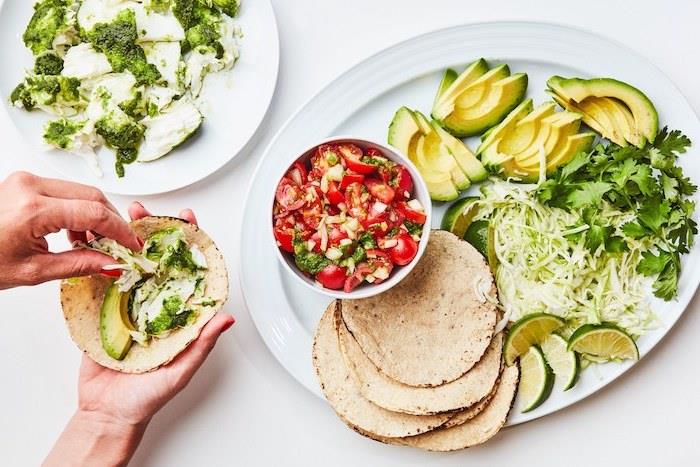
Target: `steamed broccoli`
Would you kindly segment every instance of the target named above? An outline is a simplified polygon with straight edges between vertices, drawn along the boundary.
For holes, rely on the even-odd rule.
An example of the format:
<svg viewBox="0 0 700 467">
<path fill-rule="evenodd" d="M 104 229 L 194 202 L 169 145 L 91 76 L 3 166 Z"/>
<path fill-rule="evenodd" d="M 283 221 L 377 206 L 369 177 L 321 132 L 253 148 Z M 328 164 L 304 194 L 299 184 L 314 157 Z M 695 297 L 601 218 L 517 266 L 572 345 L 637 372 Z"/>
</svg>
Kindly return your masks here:
<svg viewBox="0 0 700 467">
<path fill-rule="evenodd" d="M 147 334 L 157 335 L 177 327 L 183 327 L 192 322 L 196 316 L 193 309 L 185 309 L 182 300 L 179 296 L 175 295 L 163 300 L 160 314 L 152 321 L 148 322 L 146 329 Z"/>
<path fill-rule="evenodd" d="M 196 25 L 186 31 L 186 47 L 193 49 L 200 47 L 205 47 L 215 52 L 217 58 L 221 58 L 224 52 L 223 47 L 219 40 L 221 36 L 219 30 L 218 24 L 211 22 L 203 22 Z"/>
<path fill-rule="evenodd" d="M 41 0 L 34 5 L 34 13 L 23 35 L 23 40 L 26 46 L 36 55 L 45 50 L 51 50 L 53 47 L 54 40 L 59 34 L 63 34 L 67 31 L 73 29 L 73 18 L 70 8 L 72 0 Z"/>
<path fill-rule="evenodd" d="M 62 58 L 58 56 L 55 52 L 47 51 L 37 56 L 34 65 L 34 72 L 38 75 L 60 75 L 63 69 L 64 63 Z"/>
<path fill-rule="evenodd" d="M 85 127 L 87 120 L 81 120 L 75 121 L 62 118 L 54 121 L 50 121 L 45 128 L 44 135 L 44 141 L 53 146 L 63 149 L 70 149 L 74 141 L 74 137 Z"/>
<path fill-rule="evenodd" d="M 134 10 L 127 9 L 120 12 L 114 21 L 110 23 L 98 23 L 88 35 L 88 39 L 96 50 L 105 54 L 114 72 L 130 71 L 136 78 L 138 84 L 154 84 L 161 76 L 156 66 L 147 62 L 144 50 L 136 42 L 138 36 L 137 31 Z"/>
<path fill-rule="evenodd" d="M 162 13 L 168 12 L 170 10 L 173 0 L 149 0 L 151 1 L 146 3 L 146 9 L 152 11 Z"/>
<path fill-rule="evenodd" d="M 235 17 L 237 13 L 240 4 L 240 0 L 210 0 L 220 11 L 226 14 L 231 17 Z"/>
<path fill-rule="evenodd" d="M 55 106 L 62 107 L 73 107 L 80 104 L 80 98 L 79 91 L 80 81 L 75 78 L 61 76 L 41 75 L 28 76 L 23 83 L 19 84 L 13 91 L 11 95 L 11 102 L 16 106 L 23 107 L 27 110 L 33 110 L 36 106 L 49 107 Z"/>
</svg>

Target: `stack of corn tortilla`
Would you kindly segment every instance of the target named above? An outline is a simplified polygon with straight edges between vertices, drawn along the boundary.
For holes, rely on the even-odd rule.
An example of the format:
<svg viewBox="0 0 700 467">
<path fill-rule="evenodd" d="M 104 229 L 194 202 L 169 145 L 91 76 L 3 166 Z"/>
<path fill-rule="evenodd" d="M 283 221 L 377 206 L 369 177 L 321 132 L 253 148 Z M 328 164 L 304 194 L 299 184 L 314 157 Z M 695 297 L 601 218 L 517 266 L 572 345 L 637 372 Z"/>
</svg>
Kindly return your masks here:
<svg viewBox="0 0 700 467">
<path fill-rule="evenodd" d="M 388 292 L 368 299 L 333 301 L 320 320 L 314 341 L 313 362 L 325 396 L 340 418 L 358 433 L 381 442 L 411 446 L 433 451 L 449 451 L 467 448 L 485 442 L 496 434 L 505 423 L 517 390 L 519 371 L 517 366 L 505 367 L 502 362 L 503 333 L 494 333 L 499 316 L 495 302 L 496 290 L 491 272 L 483 257 L 470 245 L 448 232 L 434 231 L 423 258 L 407 278 Z"/>
</svg>

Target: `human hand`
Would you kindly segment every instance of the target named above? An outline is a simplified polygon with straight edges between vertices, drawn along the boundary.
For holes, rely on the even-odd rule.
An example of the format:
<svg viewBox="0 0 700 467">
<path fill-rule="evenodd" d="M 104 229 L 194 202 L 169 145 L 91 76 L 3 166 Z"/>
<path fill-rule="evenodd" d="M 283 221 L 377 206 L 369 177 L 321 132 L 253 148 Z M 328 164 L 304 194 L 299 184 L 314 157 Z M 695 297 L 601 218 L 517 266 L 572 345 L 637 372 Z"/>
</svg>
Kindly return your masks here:
<svg viewBox="0 0 700 467">
<path fill-rule="evenodd" d="M 55 179 L 42 178 L 25 172 L 15 172 L 0 183 L 0 256 L 3 260 L 3 266 L 0 270 L 0 289 L 26 285 L 33 285 L 51 280 L 97 273 L 106 265 L 114 263 L 113 259 L 98 252 L 85 249 L 78 249 L 57 253 L 50 252 L 45 236 L 65 229 L 69 231 L 69 239 L 86 241 L 87 231 L 110 238 L 133 250 L 141 250 L 141 241 L 100 190 L 93 187 Z"/>
<path fill-rule="evenodd" d="M 77 412 L 47 458 L 45 465 L 60 465 L 59 461 L 78 457 L 90 460 L 99 460 L 96 465 L 110 465 L 109 459 L 115 460 L 115 465 L 125 464 L 133 454 L 151 418 L 169 401 L 185 387 L 203 363 L 216 343 L 219 336 L 236 322 L 230 314 L 218 313 L 203 329 L 199 337 L 169 364 L 153 372 L 141 374 L 126 374 L 103 367 L 83 355 L 78 384 L 79 399 Z M 135 220 L 150 215 L 140 203 L 133 203 L 129 208 L 130 217 Z M 179 217 L 191 223 L 197 224 L 193 211 L 187 209 L 180 212 Z"/>
</svg>

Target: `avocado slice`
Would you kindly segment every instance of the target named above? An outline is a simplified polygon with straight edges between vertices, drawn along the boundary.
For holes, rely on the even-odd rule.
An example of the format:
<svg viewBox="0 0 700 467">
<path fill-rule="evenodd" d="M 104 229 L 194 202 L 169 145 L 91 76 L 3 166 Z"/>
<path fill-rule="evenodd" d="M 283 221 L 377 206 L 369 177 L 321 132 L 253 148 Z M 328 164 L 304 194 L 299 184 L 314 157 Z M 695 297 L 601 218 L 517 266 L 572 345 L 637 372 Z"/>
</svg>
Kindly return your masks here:
<svg viewBox="0 0 700 467">
<path fill-rule="evenodd" d="M 627 142 L 621 133 L 617 126 L 617 122 L 615 121 L 610 113 L 611 109 L 603 107 L 600 103 L 599 98 L 593 97 L 589 97 L 577 104 L 577 107 L 581 109 L 584 113 L 589 115 L 598 122 L 603 130 L 601 135 L 619 146 L 627 146 Z"/>
<path fill-rule="evenodd" d="M 633 86 L 618 80 L 610 78 L 595 78 L 591 79 L 571 78 L 564 78 L 556 75 L 549 78 L 547 82 L 548 88 L 559 96 L 561 100 L 571 104 L 578 105 L 587 98 L 594 97 L 608 97 L 617 99 L 629 109 L 634 119 L 636 130 L 647 140 L 654 140 L 658 130 L 658 114 L 653 104 L 645 94 Z"/>
<path fill-rule="evenodd" d="M 556 106 L 554 103 L 547 103 L 539 106 L 530 113 L 524 118 L 517 122 L 514 126 L 501 141 L 499 144 L 499 151 L 516 156 L 530 147 L 541 133 L 542 121 L 549 116 L 555 114 Z"/>
<path fill-rule="evenodd" d="M 134 328 L 130 320 L 128 306 L 130 294 L 119 292 L 118 287 L 114 282 L 107 289 L 101 308 L 100 319 L 100 335 L 103 348 L 108 355 L 117 360 L 123 360 L 126 356 L 132 344 L 132 338 L 130 333 Z"/>
<path fill-rule="evenodd" d="M 466 190 L 471 184 L 469 179 L 459 166 L 447 147 L 434 129 L 429 120 L 421 113 L 416 111 L 414 114 L 418 123 L 422 130 L 425 138 L 424 144 L 418 147 L 416 151 L 416 158 L 425 166 L 441 172 L 449 172 L 455 185 L 458 190 Z"/>
<path fill-rule="evenodd" d="M 540 151 L 542 147 L 548 160 L 560 139 L 565 139 L 569 136 L 577 133 L 580 126 L 581 117 L 580 114 L 564 111 L 545 118 L 542 122 L 542 127 L 550 128 L 545 138 L 538 141 L 525 151 L 515 156 L 516 163 L 521 167 L 524 167 L 533 164 L 539 167 L 540 161 Z"/>
<path fill-rule="evenodd" d="M 628 143 L 638 147 L 643 147 L 646 142 L 645 138 L 638 132 L 635 123 L 634 118 L 629 109 L 622 103 L 614 98 L 605 97 L 601 98 L 588 98 L 591 99 L 596 99 L 601 107 L 605 109 L 621 135 Z"/>
<path fill-rule="evenodd" d="M 450 100 L 445 95 L 433 109 L 433 116 L 438 122 L 455 136 L 464 137 L 479 134 L 498 123 L 522 101 L 527 87 L 527 74 L 520 73 L 510 76 L 507 65 L 502 65 L 493 69 L 466 87 L 455 97 Z"/>
<path fill-rule="evenodd" d="M 431 114 L 434 119 L 440 121 L 450 115 L 455 109 L 455 103 L 458 98 L 465 105 L 475 105 L 483 98 L 488 88 L 494 83 L 509 76 L 510 72 L 508 65 L 503 64 L 492 69 L 472 80 L 460 79 L 461 75 L 450 87 L 439 100 L 437 104 L 432 110 Z M 473 74 L 470 70 L 471 66 L 462 74 Z"/>
<path fill-rule="evenodd" d="M 401 107 L 396 113 L 389 127 L 388 143 L 405 155 L 415 164 L 427 186 L 429 192 L 432 199 L 438 201 L 450 201 L 455 199 L 460 195 L 449 172 L 440 172 L 422 164 L 417 157 L 419 147 L 422 155 L 425 153 L 425 137 L 416 117 L 411 110 L 406 107 Z"/>
<path fill-rule="evenodd" d="M 434 111 L 441 102 L 453 102 L 456 97 L 462 92 L 462 90 L 487 73 L 489 70 L 487 62 L 482 57 L 467 66 L 463 72 L 453 79 L 449 73 L 450 70 L 446 71 L 438 91 L 433 107 L 433 118 L 435 118 Z M 444 84 L 446 89 L 442 89 Z"/>
<path fill-rule="evenodd" d="M 476 153 L 480 154 L 485 151 L 488 147 L 494 143 L 504 134 L 510 131 L 517 123 L 528 115 L 533 111 L 533 103 L 532 99 L 526 99 L 510 112 L 502 122 L 488 130 L 482 137 L 482 141 L 478 148 Z"/>
<path fill-rule="evenodd" d="M 433 103 L 433 107 L 435 107 L 439 101 L 441 97 L 446 91 L 457 79 L 459 75 L 454 69 L 448 68 L 444 73 L 437 92 Z"/>
<path fill-rule="evenodd" d="M 465 144 L 462 140 L 456 138 L 437 124 L 434 120 L 432 126 L 452 155 L 463 172 L 467 175 L 471 182 L 476 183 L 487 179 L 488 173 L 482 164 Z"/>
<path fill-rule="evenodd" d="M 587 132 L 583 133 L 580 133 L 570 136 L 566 139 L 566 145 L 559 150 L 553 153 L 548 160 L 547 167 L 547 172 L 550 173 L 554 171 L 559 167 L 568 163 L 575 156 L 580 152 L 589 151 L 594 141 L 596 135 L 592 132 Z"/>
</svg>

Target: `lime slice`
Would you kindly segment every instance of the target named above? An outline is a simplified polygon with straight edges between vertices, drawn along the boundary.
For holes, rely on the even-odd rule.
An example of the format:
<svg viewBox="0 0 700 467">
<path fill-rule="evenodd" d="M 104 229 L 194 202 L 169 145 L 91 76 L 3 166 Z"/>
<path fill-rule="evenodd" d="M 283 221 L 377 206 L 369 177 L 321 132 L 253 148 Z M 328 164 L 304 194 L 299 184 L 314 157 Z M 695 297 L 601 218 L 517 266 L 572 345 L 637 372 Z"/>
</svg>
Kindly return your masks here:
<svg viewBox="0 0 700 467">
<path fill-rule="evenodd" d="M 441 229 L 449 231 L 461 238 L 463 238 L 474 217 L 478 211 L 477 205 L 474 203 L 480 198 L 476 197 L 465 197 L 452 204 L 445 213 L 442 220 Z"/>
<path fill-rule="evenodd" d="M 477 220 L 479 221 L 474 221 L 469 225 L 463 238 L 480 252 L 484 257 L 488 257 L 488 242 L 489 220 Z"/>
<path fill-rule="evenodd" d="M 538 346 L 532 345 L 525 355 L 521 357 L 520 363 L 521 375 L 518 391 L 522 413 L 528 412 L 538 407 L 548 398 L 551 393 L 554 381 L 554 374 L 547 363 L 543 354 Z"/>
<path fill-rule="evenodd" d="M 587 324 L 580 327 L 573 333 L 568 342 L 568 349 L 581 353 L 608 360 L 620 360 L 629 359 L 638 360 L 639 354 L 637 347 L 633 338 L 623 330 L 616 326 L 608 323 L 601 324 Z"/>
<path fill-rule="evenodd" d="M 510 329 L 504 348 L 504 357 L 507 365 L 512 365 L 518 357 L 525 354 L 529 350 L 532 345 L 542 343 L 552 332 L 565 324 L 562 318 L 552 315 L 544 313 L 534 313 L 526 316 L 517 321 Z"/>
<path fill-rule="evenodd" d="M 566 391 L 574 386 L 578 377 L 580 368 L 579 357 L 575 352 L 567 349 L 567 340 L 556 334 L 552 334 L 540 344 L 546 360 L 552 369 L 556 377 L 557 386 Z"/>
</svg>

